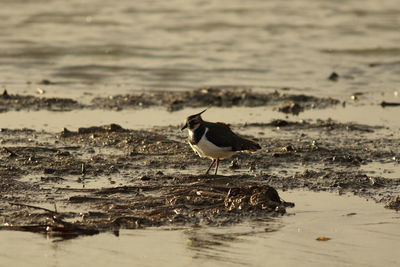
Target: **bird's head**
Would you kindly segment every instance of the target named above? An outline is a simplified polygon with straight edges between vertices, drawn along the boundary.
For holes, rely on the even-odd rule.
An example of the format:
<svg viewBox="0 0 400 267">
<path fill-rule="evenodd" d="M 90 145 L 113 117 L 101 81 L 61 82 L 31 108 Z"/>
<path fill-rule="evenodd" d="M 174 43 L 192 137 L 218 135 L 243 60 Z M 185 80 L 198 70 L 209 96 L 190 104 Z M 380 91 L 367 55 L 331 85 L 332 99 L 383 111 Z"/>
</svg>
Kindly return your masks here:
<svg viewBox="0 0 400 267">
<path fill-rule="evenodd" d="M 181 129 L 181 131 L 182 131 L 187 128 L 190 130 L 194 130 L 199 127 L 202 121 L 201 114 L 203 113 L 208 109 L 206 109 L 201 112 L 190 116 L 186 119 L 185 123 Z"/>
</svg>

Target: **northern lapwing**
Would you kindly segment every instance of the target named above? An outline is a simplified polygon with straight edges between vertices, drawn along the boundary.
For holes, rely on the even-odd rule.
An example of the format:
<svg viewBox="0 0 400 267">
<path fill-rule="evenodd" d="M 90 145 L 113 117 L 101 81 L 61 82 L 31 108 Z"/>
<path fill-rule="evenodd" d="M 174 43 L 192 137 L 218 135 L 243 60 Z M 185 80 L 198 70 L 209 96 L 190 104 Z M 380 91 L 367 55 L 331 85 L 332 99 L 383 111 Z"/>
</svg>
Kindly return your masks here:
<svg viewBox="0 0 400 267">
<path fill-rule="evenodd" d="M 194 151 L 201 157 L 206 157 L 212 159 L 212 162 L 206 172 L 206 176 L 214 164 L 216 163 L 215 174 L 216 175 L 218 170 L 219 162 L 222 159 L 228 158 L 239 152 L 254 152 L 262 147 L 254 141 L 236 135 L 226 123 L 216 122 L 216 123 L 204 121 L 201 116 L 206 110 L 199 113 L 189 116 L 181 130 L 188 129 L 189 137 L 189 144 Z"/>
</svg>

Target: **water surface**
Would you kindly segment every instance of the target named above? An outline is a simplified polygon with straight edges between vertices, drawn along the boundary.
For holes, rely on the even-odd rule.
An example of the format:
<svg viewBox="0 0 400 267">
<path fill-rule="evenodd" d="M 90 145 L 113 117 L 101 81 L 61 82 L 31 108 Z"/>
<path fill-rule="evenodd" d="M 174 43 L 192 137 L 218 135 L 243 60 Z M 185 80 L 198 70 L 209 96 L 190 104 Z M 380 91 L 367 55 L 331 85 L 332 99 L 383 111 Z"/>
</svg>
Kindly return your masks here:
<svg viewBox="0 0 400 267">
<path fill-rule="evenodd" d="M 298 191 L 281 192 L 282 197 L 296 202 L 296 207 L 288 211 L 292 215 L 263 220 L 243 223 L 233 227 L 206 227 L 171 229 L 122 230 L 119 238 L 109 233 L 59 242 L 53 239 L 48 239 L 37 234 L 18 232 L 0 231 L 0 256 L 3 266 L 95 266 L 99 267 L 112 265 L 119 266 L 262 266 L 268 265 L 287 266 L 299 265 L 304 266 L 398 266 L 400 262 L 398 255 L 398 245 L 400 241 L 400 234 L 398 227 L 400 220 L 399 214 L 384 209 L 379 205 L 354 196 L 339 196 L 335 194 L 323 192 L 319 193 Z M 320 236 L 330 237 L 329 241 L 315 241 Z"/>
<path fill-rule="evenodd" d="M 67 96 L 81 94 L 85 91 L 101 94 L 131 92 L 135 90 L 164 89 L 179 90 L 211 85 L 226 85 L 245 86 L 264 89 L 286 87 L 322 95 L 339 95 L 350 92 L 384 92 L 396 89 L 399 81 L 400 65 L 400 7 L 397 0 L 335 1 L 319 1 L 311 0 L 289 1 L 237 0 L 213 1 L 209 0 L 135 1 L 123 0 L 116 2 L 100 0 L 81 1 L 45 0 L 36 1 L 14 0 L 3 0 L 0 12 L 1 23 L 0 66 L 0 85 L 13 91 L 34 92 L 38 86 L 36 82 L 45 78 L 57 84 L 44 87 L 48 94 Z M 326 79 L 332 71 L 339 72 L 341 79 L 337 82 L 331 82 Z"/>
</svg>

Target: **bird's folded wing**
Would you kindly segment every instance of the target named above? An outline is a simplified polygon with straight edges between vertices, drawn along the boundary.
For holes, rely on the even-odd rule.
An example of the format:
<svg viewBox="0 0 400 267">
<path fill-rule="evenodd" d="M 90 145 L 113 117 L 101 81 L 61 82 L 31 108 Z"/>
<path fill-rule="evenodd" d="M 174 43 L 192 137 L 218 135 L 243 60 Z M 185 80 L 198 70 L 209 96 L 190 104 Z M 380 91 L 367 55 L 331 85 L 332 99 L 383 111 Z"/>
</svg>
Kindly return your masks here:
<svg viewBox="0 0 400 267">
<path fill-rule="evenodd" d="M 217 146 L 220 147 L 227 147 L 232 148 L 236 142 L 236 138 L 237 138 L 236 134 L 233 133 L 227 125 L 223 124 L 215 123 L 205 126 L 209 128 L 209 129 L 206 133 L 206 138 L 211 142 Z"/>
<path fill-rule="evenodd" d="M 261 148 L 257 143 L 253 141 L 239 136 L 232 132 L 228 125 L 221 123 L 216 123 L 214 124 L 208 124 L 209 131 L 207 131 L 206 136 L 208 140 L 217 146 L 222 147 L 226 147 L 233 151 L 253 151 L 257 150 Z"/>
</svg>

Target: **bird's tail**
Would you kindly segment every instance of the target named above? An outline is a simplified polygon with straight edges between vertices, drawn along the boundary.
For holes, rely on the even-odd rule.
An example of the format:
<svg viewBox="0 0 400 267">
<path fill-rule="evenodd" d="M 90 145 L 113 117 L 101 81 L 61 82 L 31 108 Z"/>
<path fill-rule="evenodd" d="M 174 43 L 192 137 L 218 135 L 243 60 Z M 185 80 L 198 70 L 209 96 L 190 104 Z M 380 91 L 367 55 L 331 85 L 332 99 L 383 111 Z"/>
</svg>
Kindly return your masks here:
<svg viewBox="0 0 400 267">
<path fill-rule="evenodd" d="M 253 152 L 257 150 L 261 149 L 261 147 L 259 144 L 252 140 L 246 138 L 240 137 L 240 142 L 238 142 L 238 146 L 236 147 L 236 151 Z"/>
</svg>

